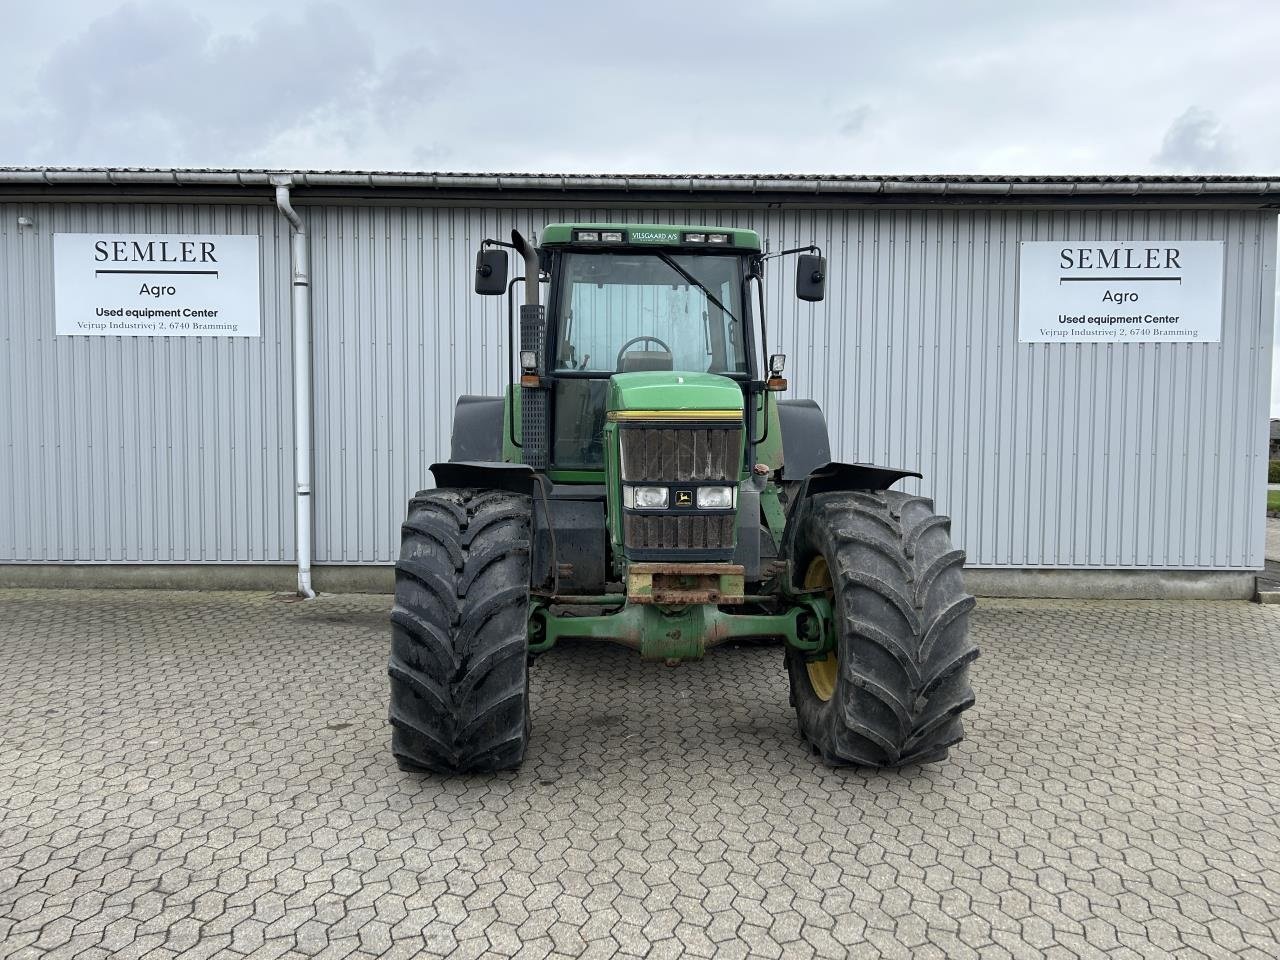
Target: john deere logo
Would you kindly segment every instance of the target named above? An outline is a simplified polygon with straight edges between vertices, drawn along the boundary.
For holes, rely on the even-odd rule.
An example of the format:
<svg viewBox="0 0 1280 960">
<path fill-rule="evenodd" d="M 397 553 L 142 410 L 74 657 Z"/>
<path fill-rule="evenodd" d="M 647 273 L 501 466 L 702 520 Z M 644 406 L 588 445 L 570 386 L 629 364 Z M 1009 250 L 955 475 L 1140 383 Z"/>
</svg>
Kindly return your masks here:
<svg viewBox="0 0 1280 960">
<path fill-rule="evenodd" d="M 692 506 L 693 502 L 693 496 L 692 491 L 686 490 L 680 490 L 676 492 L 675 502 L 676 506 Z"/>
</svg>

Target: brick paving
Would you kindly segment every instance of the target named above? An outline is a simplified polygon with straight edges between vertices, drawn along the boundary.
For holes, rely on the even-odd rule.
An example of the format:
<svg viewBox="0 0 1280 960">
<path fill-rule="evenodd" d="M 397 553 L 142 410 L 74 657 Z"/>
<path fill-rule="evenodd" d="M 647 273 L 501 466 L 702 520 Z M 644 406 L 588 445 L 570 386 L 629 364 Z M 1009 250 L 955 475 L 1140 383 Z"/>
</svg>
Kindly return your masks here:
<svg viewBox="0 0 1280 960">
<path fill-rule="evenodd" d="M 534 738 L 526 767 L 506 776 L 440 779 L 398 772 L 387 754 L 385 597 L 325 597 L 305 605 L 261 594 L 0 591 L 0 957 L 552 956 L 1269 957 L 1280 956 L 1280 608 L 1233 602 L 982 601 L 974 625 L 985 653 L 974 669 L 979 706 L 969 714 L 969 739 L 945 762 L 888 774 L 823 769 L 797 740 L 777 646 L 735 646 L 674 670 L 614 648 L 575 646 L 545 656 L 533 670 Z"/>
</svg>

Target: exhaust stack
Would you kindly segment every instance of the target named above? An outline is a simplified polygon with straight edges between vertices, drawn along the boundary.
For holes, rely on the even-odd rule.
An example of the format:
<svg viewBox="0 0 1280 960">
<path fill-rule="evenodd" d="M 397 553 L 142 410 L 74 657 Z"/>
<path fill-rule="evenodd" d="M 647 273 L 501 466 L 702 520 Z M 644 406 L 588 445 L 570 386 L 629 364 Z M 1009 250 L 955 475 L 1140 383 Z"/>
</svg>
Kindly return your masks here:
<svg viewBox="0 0 1280 960">
<path fill-rule="evenodd" d="M 514 228 L 511 235 L 514 246 L 525 260 L 525 300 L 520 309 L 520 352 L 532 352 L 537 359 L 536 375 L 541 383 L 546 374 L 545 347 L 546 315 L 540 297 L 540 271 L 537 250 Z M 547 469 L 549 462 L 549 433 L 548 429 L 549 403 L 548 389 L 542 385 L 535 387 L 521 387 L 522 456 L 525 464 L 539 471 Z"/>
</svg>

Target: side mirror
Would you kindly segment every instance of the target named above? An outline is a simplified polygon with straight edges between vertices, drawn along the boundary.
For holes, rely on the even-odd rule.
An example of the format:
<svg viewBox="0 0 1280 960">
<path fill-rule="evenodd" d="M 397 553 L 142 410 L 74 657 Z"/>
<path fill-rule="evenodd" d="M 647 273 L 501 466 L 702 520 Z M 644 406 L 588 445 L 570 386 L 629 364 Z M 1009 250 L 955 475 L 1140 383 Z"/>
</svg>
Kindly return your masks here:
<svg viewBox="0 0 1280 960">
<path fill-rule="evenodd" d="M 796 294 L 799 299 L 810 302 L 818 302 L 823 300 L 825 295 L 826 269 L 825 257 L 809 254 L 797 257 Z"/>
<path fill-rule="evenodd" d="M 501 295 L 506 293 L 508 278 L 508 256 L 504 250 L 492 248 L 482 248 L 477 255 L 476 262 L 475 293 L 482 295 Z"/>
</svg>

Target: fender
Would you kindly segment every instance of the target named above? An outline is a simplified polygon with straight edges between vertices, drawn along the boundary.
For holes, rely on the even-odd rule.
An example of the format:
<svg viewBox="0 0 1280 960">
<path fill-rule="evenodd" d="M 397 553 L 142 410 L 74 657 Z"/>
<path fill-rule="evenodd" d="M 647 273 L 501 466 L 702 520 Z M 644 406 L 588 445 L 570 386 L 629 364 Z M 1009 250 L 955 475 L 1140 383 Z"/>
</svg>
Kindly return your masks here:
<svg viewBox="0 0 1280 960">
<path fill-rule="evenodd" d="M 824 415 L 818 404 L 810 399 L 785 399 L 777 401 L 776 407 L 779 424 L 782 433 L 783 479 L 787 481 L 801 481 L 811 473 L 831 461 L 830 441 Z"/>
<path fill-rule="evenodd" d="M 885 489 L 902 479 L 909 477 L 922 478 L 922 474 L 916 471 L 860 463 L 848 464 L 837 462 L 829 462 L 809 472 L 800 493 L 800 499 L 810 494 L 847 490 L 874 490 Z"/>
<path fill-rule="evenodd" d="M 533 496 L 535 485 L 542 479 L 529 465 L 494 461 L 451 461 L 433 464 L 429 467 L 438 488 L 475 488 L 498 489 Z"/>
<path fill-rule="evenodd" d="M 456 401 L 451 438 L 450 461 L 469 462 L 501 461 L 503 454 L 504 398 L 472 395 L 462 395 Z"/>
<path fill-rule="evenodd" d="M 789 558 L 792 554 L 794 539 L 813 496 L 823 493 L 838 491 L 865 491 L 886 489 L 906 477 L 922 478 L 922 474 L 916 471 L 859 463 L 849 464 L 837 462 L 829 462 L 810 472 L 800 484 L 792 501 L 792 507 L 788 514 L 779 551 L 779 558 Z M 793 578 L 796 572 L 790 571 Z"/>
</svg>

